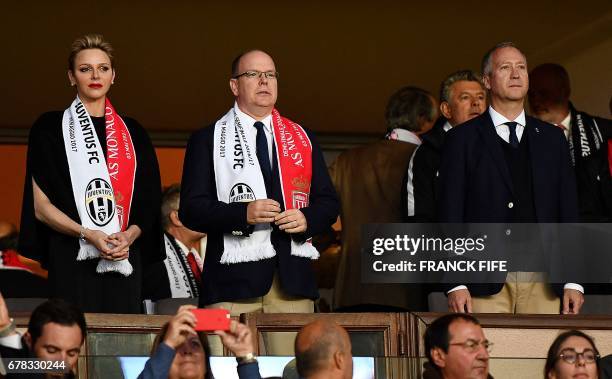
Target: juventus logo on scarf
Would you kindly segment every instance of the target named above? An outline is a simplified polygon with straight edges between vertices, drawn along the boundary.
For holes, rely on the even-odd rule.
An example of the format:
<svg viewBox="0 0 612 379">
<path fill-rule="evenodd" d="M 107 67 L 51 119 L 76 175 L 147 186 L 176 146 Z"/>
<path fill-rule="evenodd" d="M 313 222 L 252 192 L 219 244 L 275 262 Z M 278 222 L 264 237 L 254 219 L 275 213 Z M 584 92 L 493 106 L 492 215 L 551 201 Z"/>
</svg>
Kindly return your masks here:
<svg viewBox="0 0 612 379">
<path fill-rule="evenodd" d="M 133 144 L 125 122 L 116 113 L 110 101 L 106 98 L 105 113 L 107 160 L 105 158 L 90 116 L 81 100 L 77 97 L 63 115 L 62 129 L 74 197 L 79 216 L 83 227 L 102 231 L 108 235 L 125 230 L 128 224 L 133 192 L 136 167 L 136 158 Z M 133 269 L 127 259 L 117 262 L 104 259 L 100 259 L 97 268 L 97 273 L 117 272 L 129 277 Z M 99 258 L 101 254 L 93 244 L 79 240 L 80 245 L 77 260 L 82 260 Z"/>
<path fill-rule="evenodd" d="M 265 185 L 256 154 L 256 147 L 247 140 L 245 130 L 233 108 L 215 124 L 214 139 L 214 168 L 218 200 L 225 202 L 247 202 L 267 198 Z M 282 193 L 284 210 L 308 207 L 312 172 L 312 146 L 304 129 L 296 123 L 281 116 L 275 108 L 272 112 L 272 125 Z M 261 260 L 273 257 L 277 254 L 270 240 L 272 228 L 270 224 L 257 224 L 249 237 L 238 237 L 227 234 L 224 235 L 224 249 L 220 262 L 227 264 Z M 319 258 L 319 253 L 310 242 L 299 243 L 291 240 L 291 255 L 315 259 Z"/>
</svg>

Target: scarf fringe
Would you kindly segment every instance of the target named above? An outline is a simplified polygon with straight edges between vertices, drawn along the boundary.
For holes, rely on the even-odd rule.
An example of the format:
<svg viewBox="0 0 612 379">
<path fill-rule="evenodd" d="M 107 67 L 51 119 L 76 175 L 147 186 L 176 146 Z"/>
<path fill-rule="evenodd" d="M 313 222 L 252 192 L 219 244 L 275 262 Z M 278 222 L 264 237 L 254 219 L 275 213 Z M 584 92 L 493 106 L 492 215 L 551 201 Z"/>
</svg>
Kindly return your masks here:
<svg viewBox="0 0 612 379">
<path fill-rule="evenodd" d="M 271 243 L 266 243 L 254 246 L 244 247 L 239 246 L 235 248 L 225 248 L 221 258 L 220 263 L 225 264 L 230 264 L 257 261 L 274 257 L 276 254 L 274 247 Z"/>
<path fill-rule="evenodd" d="M 309 258 L 313 260 L 319 259 L 320 255 L 317 249 L 310 243 L 306 242 L 302 243 L 298 243 L 292 240 L 291 243 L 291 255 L 300 257 Z"/>
<path fill-rule="evenodd" d="M 77 257 L 77 261 L 81 261 L 91 259 L 95 259 L 100 257 L 99 251 L 97 249 L 94 245 L 90 244 L 81 243 L 80 246 Z"/>
<path fill-rule="evenodd" d="M 132 274 L 133 268 L 128 259 L 126 259 L 119 261 L 110 261 L 105 259 L 101 259 L 98 264 L 96 271 L 97 273 L 101 273 L 116 272 L 121 274 L 127 277 Z"/>
</svg>

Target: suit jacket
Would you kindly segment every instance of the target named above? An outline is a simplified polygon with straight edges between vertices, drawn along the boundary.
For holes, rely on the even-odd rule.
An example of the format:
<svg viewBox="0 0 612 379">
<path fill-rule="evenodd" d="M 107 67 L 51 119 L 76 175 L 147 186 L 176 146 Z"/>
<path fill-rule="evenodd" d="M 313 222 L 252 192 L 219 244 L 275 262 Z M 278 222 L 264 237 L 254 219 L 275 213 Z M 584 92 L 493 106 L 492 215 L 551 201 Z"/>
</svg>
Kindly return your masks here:
<svg viewBox="0 0 612 379">
<path fill-rule="evenodd" d="M 398 307 L 414 310 L 421 308 L 423 303 L 422 294 L 412 286 L 397 284 L 361 284 L 361 225 L 369 223 L 397 223 L 402 221 L 401 199 L 400 201 L 402 180 L 412 154 L 416 148 L 415 144 L 393 140 L 381 140 L 374 143 L 347 151 L 341 154 L 331 166 L 330 173 L 341 200 L 342 251 L 335 289 L 335 299 L 336 307 L 343 307 L 370 304 Z"/>
<path fill-rule="evenodd" d="M 513 184 L 500 142 L 491 118 L 488 111 L 483 114 L 448 131 L 443 149 L 440 167 L 440 201 L 439 214 L 440 222 L 455 223 L 499 223 L 512 222 L 512 209 L 515 199 Z M 575 176 L 570 161 L 568 145 L 561 130 L 552 125 L 527 116 L 523 138 L 528 136 L 534 205 L 537 222 L 548 223 L 578 222 L 578 211 Z M 503 283 L 468 287 L 474 296 L 491 295 L 500 291 Z"/>
<path fill-rule="evenodd" d="M 310 259 L 290 255 L 290 238 L 302 241 L 329 229 L 336 220 L 339 206 L 336 194 L 330 179 L 321 151 L 313 133 L 306 129 L 312 144 L 312 175 L 309 206 L 301 209 L 307 221 L 307 230 L 302 234 L 290 236 L 273 225 L 271 241 L 276 251 L 275 258 L 235 264 L 221 264 L 220 259 L 223 252 L 223 234 L 226 233 L 247 238 L 253 227 L 247 223 L 247 203 L 225 203 L 217 198 L 213 159 L 214 124 L 194 133 L 189 140 L 186 151 L 183 172 L 179 216 L 184 225 L 188 228 L 208 234 L 208 239 L 199 302 L 201 306 L 220 302 L 242 300 L 265 295 L 270 289 L 275 272 L 278 271 L 281 287 L 286 294 L 294 296 L 314 299 L 318 298 L 318 289 Z M 272 198 L 279 202 L 284 212 L 284 207 L 278 173 L 278 164 L 275 157 L 273 163 Z"/>
</svg>

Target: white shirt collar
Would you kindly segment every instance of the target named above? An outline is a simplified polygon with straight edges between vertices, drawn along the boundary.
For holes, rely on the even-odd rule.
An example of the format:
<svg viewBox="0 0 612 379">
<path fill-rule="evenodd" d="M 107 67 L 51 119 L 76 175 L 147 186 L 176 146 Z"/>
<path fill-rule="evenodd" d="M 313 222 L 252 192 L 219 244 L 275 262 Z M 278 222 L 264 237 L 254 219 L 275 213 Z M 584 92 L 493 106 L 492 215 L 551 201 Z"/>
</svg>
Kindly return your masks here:
<svg viewBox="0 0 612 379">
<path fill-rule="evenodd" d="M 234 109 L 244 128 L 250 131 L 254 129 L 247 126 L 253 126 L 257 120 L 256 120 L 241 110 L 235 101 Z M 267 133 L 271 133 L 271 124 L 272 118 L 271 114 L 270 114 L 260 121 L 264 124 Z"/>
<path fill-rule="evenodd" d="M 508 122 L 513 122 L 511 121 L 517 122 L 519 126 L 525 127 L 526 123 L 525 111 L 523 110 L 514 120 L 510 120 L 496 111 L 492 106 L 489 106 L 489 113 L 493 122 L 494 126 L 497 127 Z"/>
<path fill-rule="evenodd" d="M 450 123 L 449 121 L 446 121 L 444 125 L 443 124 L 443 129 L 446 133 L 449 130 L 453 127 Z"/>
<path fill-rule="evenodd" d="M 514 120 L 510 120 L 496 111 L 492 106 L 489 106 L 489 112 L 497 133 L 499 137 L 508 143 L 510 138 L 510 133 L 509 128 L 506 124 L 507 122 L 511 122 L 513 121 L 517 123 L 516 130 L 516 135 L 519 142 L 521 141 L 524 130 L 526 123 L 525 111 L 523 110 Z"/>
<path fill-rule="evenodd" d="M 414 133 L 408 130 L 400 128 L 394 128 L 389 134 L 389 139 L 393 140 L 397 140 L 410 143 L 417 145 L 421 145 L 421 139 Z"/>
<path fill-rule="evenodd" d="M 564 128 L 568 129 L 570 128 L 571 120 L 571 112 L 569 112 L 567 116 L 562 120 L 560 124 L 564 126 Z"/>
<path fill-rule="evenodd" d="M 200 270 L 202 270 L 203 266 L 203 261 L 197 250 L 193 248 L 188 250 L 187 246 L 182 243 L 178 238 L 174 238 L 177 244 L 185 256 L 188 256 L 189 253 L 193 253 L 195 259 L 198 266 L 199 266 Z"/>
</svg>

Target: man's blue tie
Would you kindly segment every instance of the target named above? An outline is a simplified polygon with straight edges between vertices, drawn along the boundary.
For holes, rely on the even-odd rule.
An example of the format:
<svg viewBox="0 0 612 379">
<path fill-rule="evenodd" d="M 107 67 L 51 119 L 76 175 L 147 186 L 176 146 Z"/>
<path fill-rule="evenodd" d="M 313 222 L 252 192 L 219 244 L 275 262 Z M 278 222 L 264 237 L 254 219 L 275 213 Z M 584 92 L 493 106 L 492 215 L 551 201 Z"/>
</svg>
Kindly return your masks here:
<svg viewBox="0 0 612 379">
<path fill-rule="evenodd" d="M 505 124 L 508 126 L 509 130 L 509 142 L 512 147 L 517 148 L 519 144 L 519 143 L 516 132 L 516 127 L 518 123 L 516 122 L 506 122 Z"/>
<path fill-rule="evenodd" d="M 263 122 L 258 121 L 253 125 L 257 129 L 256 144 L 256 153 L 260 166 L 261 171 L 263 175 L 265 184 L 268 192 L 271 184 L 272 172 L 270 160 L 269 155 L 268 145 Z"/>
</svg>

